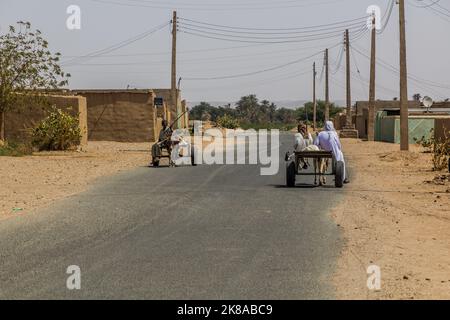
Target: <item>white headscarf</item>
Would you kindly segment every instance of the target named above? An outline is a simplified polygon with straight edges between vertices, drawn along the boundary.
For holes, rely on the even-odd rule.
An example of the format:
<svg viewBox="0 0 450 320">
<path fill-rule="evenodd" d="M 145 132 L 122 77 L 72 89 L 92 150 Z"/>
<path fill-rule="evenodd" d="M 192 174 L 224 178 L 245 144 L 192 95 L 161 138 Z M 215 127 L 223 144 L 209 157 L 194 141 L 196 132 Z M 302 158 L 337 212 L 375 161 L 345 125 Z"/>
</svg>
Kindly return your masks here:
<svg viewBox="0 0 450 320">
<path fill-rule="evenodd" d="M 335 131 L 333 122 L 331 121 L 326 121 L 325 126 L 325 130 L 328 131 Z"/>
</svg>

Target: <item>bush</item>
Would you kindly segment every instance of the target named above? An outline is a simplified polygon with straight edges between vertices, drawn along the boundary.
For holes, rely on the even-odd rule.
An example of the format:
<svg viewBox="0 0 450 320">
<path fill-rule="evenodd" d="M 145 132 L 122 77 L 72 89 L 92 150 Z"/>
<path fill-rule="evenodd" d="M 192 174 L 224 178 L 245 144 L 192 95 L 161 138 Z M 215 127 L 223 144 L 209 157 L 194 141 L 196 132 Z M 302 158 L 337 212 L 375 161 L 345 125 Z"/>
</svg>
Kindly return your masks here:
<svg viewBox="0 0 450 320">
<path fill-rule="evenodd" d="M 423 137 L 415 142 L 425 148 L 426 152 L 432 153 L 433 170 L 438 171 L 442 170 L 448 167 L 449 163 L 448 164 L 450 153 L 450 135 L 446 133 L 444 139 L 436 140 L 434 136 L 434 131 L 435 130 L 431 129 L 429 137 Z"/>
<path fill-rule="evenodd" d="M 33 151 L 31 145 L 29 144 L 23 143 L 19 143 L 8 141 L 2 142 L 0 139 L 0 156 L 21 157 L 19 156 L 31 155 Z"/>
<path fill-rule="evenodd" d="M 239 127 L 239 121 L 236 119 L 226 114 L 222 116 L 217 118 L 216 123 L 217 121 L 217 126 L 222 128 L 229 129 L 235 129 Z"/>
<path fill-rule="evenodd" d="M 78 117 L 73 116 L 53 106 L 52 109 L 48 117 L 41 121 L 32 131 L 32 145 L 36 147 L 41 151 L 46 150 L 67 150 L 75 147 L 79 145 L 81 140 L 81 131 L 79 127 L 79 122 Z"/>
</svg>

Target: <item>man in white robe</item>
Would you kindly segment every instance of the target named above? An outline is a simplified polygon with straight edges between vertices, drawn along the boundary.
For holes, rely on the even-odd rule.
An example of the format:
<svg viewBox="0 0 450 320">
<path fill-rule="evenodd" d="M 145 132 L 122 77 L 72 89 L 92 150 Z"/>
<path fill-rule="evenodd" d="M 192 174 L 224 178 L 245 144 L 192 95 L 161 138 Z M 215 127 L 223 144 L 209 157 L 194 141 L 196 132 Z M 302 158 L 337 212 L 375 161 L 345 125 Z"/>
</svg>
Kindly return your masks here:
<svg viewBox="0 0 450 320">
<path fill-rule="evenodd" d="M 297 152 L 305 151 L 307 148 L 313 144 L 313 139 L 310 133 L 308 132 L 307 131 L 306 126 L 299 126 L 298 132 L 295 136 L 294 151 Z M 307 169 L 308 167 L 308 163 L 304 159 L 300 159 L 302 164 L 300 168 Z"/>
<path fill-rule="evenodd" d="M 349 178 L 348 180 L 344 156 L 342 151 L 342 147 L 337 133 L 334 128 L 333 122 L 327 121 L 325 125 L 325 130 L 319 133 L 314 143 L 316 145 L 321 149 L 327 151 L 331 151 L 335 157 L 336 161 L 342 161 L 344 164 L 344 170 L 343 175 L 344 183 L 349 183 Z"/>
</svg>

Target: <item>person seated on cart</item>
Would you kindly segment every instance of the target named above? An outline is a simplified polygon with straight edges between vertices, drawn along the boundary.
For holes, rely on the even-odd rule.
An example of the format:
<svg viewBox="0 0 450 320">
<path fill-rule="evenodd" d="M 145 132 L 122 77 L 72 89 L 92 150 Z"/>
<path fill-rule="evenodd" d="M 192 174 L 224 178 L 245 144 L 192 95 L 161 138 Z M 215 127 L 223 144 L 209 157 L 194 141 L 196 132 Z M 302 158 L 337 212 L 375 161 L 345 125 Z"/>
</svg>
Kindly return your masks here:
<svg viewBox="0 0 450 320">
<path fill-rule="evenodd" d="M 314 143 L 317 146 L 321 149 L 327 151 L 331 151 L 336 161 L 342 161 L 344 165 L 343 168 L 343 182 L 347 184 L 349 180 L 347 176 L 345 161 L 340 140 L 337 133 L 334 128 L 333 122 L 327 120 L 323 131 L 319 133 Z"/>
<path fill-rule="evenodd" d="M 307 130 L 307 129 L 306 125 L 302 124 L 301 123 L 298 127 L 298 132 L 295 136 L 294 150 L 295 152 L 299 152 L 303 151 L 313 144 L 313 139 L 311 135 Z M 308 163 L 307 163 L 304 158 L 300 159 L 301 166 L 304 170 L 308 168 Z"/>
<path fill-rule="evenodd" d="M 158 142 L 161 143 L 161 147 L 166 148 L 170 153 L 171 149 L 171 137 L 173 132 L 171 128 L 168 125 L 168 124 L 167 120 L 163 120 L 162 123 L 162 128 L 159 134 L 159 137 Z"/>
</svg>

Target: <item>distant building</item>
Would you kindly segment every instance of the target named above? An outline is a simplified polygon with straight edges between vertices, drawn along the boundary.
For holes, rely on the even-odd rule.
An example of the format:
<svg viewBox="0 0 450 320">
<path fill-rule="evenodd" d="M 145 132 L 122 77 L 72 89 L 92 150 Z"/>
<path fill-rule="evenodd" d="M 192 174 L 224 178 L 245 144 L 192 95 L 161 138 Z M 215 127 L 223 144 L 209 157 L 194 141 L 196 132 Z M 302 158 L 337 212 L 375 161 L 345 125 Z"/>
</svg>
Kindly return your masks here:
<svg viewBox="0 0 450 320">
<path fill-rule="evenodd" d="M 427 110 L 419 101 L 408 101 L 409 115 L 409 137 L 410 143 L 415 143 L 415 138 L 419 139 L 429 134 L 430 130 L 435 128 L 435 135 L 439 138 L 443 136 L 444 132 L 450 130 L 450 102 L 446 101 L 442 102 L 435 102 L 432 107 Z M 399 143 L 400 137 L 400 101 L 396 100 L 377 100 L 375 103 L 375 119 L 374 128 L 376 141 L 383 141 L 395 143 Z M 353 109 L 353 117 L 352 122 L 358 131 L 360 139 L 367 139 L 367 133 L 369 113 L 369 101 L 357 101 Z M 335 117 L 335 125 L 338 130 L 345 126 L 346 116 L 344 112 Z"/>
</svg>

